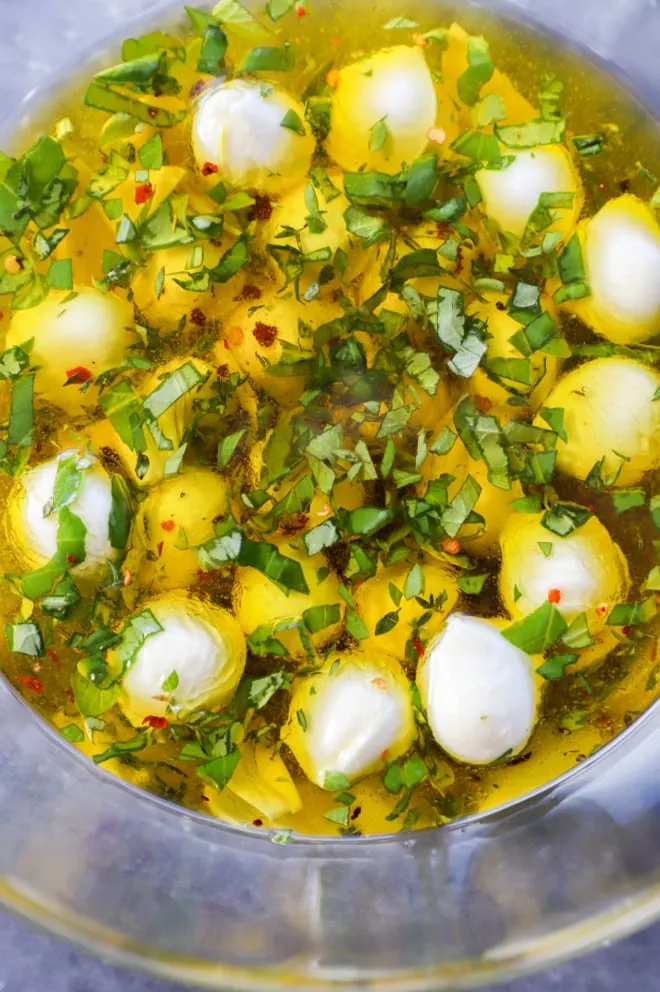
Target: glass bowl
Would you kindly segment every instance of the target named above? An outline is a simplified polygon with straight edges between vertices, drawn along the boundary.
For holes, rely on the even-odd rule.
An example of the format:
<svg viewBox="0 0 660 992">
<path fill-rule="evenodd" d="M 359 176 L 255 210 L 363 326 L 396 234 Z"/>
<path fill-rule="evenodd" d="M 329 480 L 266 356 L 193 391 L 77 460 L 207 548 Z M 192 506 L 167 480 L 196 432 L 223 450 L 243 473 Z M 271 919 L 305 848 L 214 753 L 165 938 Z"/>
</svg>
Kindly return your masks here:
<svg viewBox="0 0 660 992">
<path fill-rule="evenodd" d="M 656 769 L 660 748 L 660 709 L 654 706 L 622 735 L 563 778 L 500 810 L 462 820 L 439 830 L 389 837 L 326 840 L 293 838 L 289 842 L 183 811 L 121 782 L 86 760 L 30 711 L 6 682 L 0 679 L 0 900 L 33 922 L 117 962 L 209 988 L 265 990 L 291 988 L 322 990 L 368 985 L 379 992 L 471 988 L 540 968 L 637 929 L 660 915 L 660 782 Z M 660 107 L 656 54 L 660 33 L 660 8 L 648 0 L 500 0 L 483 6 L 536 24 L 573 43 L 630 84 L 657 111 Z M 158 15 L 169 17 L 178 6 L 158 4 L 136 21 L 136 4 L 81 1 L 57 12 L 73 27 L 71 32 L 59 30 L 77 72 L 81 68 L 80 51 L 102 27 L 118 23 L 122 8 L 131 19 L 121 26 L 121 36 L 145 30 Z M 11 22 L 0 43 L 2 90 L 16 90 L 16 77 L 8 78 L 9 44 L 25 75 L 42 73 L 39 58 L 53 46 L 48 21 L 13 38 Z M 41 85 L 3 126 L 10 141 L 27 121 L 38 121 L 47 94 L 68 77 Z M 114 55 L 118 36 L 95 46 L 88 67 Z"/>
</svg>

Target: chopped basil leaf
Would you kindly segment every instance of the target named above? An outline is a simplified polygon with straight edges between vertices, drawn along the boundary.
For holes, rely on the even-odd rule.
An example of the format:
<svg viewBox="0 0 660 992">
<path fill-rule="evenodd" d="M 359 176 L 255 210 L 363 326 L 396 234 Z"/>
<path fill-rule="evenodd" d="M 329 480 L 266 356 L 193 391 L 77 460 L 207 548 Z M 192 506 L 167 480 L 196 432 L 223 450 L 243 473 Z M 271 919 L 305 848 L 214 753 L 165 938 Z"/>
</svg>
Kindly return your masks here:
<svg viewBox="0 0 660 992">
<path fill-rule="evenodd" d="M 369 142 L 369 152 L 376 153 L 382 150 L 385 146 L 390 135 L 385 116 L 374 123 L 370 129 Z"/>
<path fill-rule="evenodd" d="M 197 67 L 198 72 L 215 76 L 219 75 L 225 70 L 225 56 L 228 44 L 227 37 L 220 27 L 214 24 L 208 24 L 205 30 Z"/>
<path fill-rule="evenodd" d="M 522 620 L 514 623 L 501 632 L 504 637 L 521 650 L 529 654 L 535 654 L 543 652 L 561 639 L 567 629 L 567 624 L 555 606 L 549 602 L 545 602 L 539 608 Z"/>
<path fill-rule="evenodd" d="M 77 708 L 83 717 L 99 717 L 109 711 L 116 703 L 121 690 L 119 685 L 113 685 L 108 688 L 100 688 L 78 672 L 73 672 L 71 683 Z"/>
<path fill-rule="evenodd" d="M 491 79 L 494 71 L 494 65 L 491 58 L 488 44 L 484 38 L 479 36 L 469 36 L 467 44 L 467 53 L 468 67 L 459 77 L 457 81 L 458 94 L 463 103 L 469 106 L 474 106 L 479 100 L 482 87 Z"/>
<path fill-rule="evenodd" d="M 330 605 L 323 605 L 315 607 L 311 607 L 303 611 L 302 616 L 303 622 L 308 631 L 313 634 L 318 632 L 338 623 L 341 617 L 341 608 L 339 604 L 334 604 Z"/>
<path fill-rule="evenodd" d="M 439 455 L 448 453 L 453 447 L 457 439 L 457 435 L 449 428 L 445 426 L 440 433 L 429 449 L 431 453 Z"/>
<path fill-rule="evenodd" d="M 488 573 L 473 575 L 462 575 L 458 577 L 457 582 L 461 591 L 467 595 L 479 595 L 482 591 L 485 584 L 489 577 Z"/>
<path fill-rule="evenodd" d="M 120 476 L 113 475 L 111 479 L 111 506 L 108 523 L 108 534 L 111 546 L 116 549 L 121 550 L 126 548 L 130 532 L 132 519 L 132 502 L 127 484 Z"/>
<path fill-rule="evenodd" d="M 261 46 L 253 49 L 244 56 L 237 70 L 239 74 L 252 72 L 267 71 L 289 72 L 295 67 L 295 58 L 294 53 L 290 45 L 286 44 L 282 47 Z"/>
<path fill-rule="evenodd" d="M 538 412 L 541 417 L 550 427 L 565 443 L 569 440 L 564 426 L 564 408 L 552 408 L 544 407 Z"/>
<path fill-rule="evenodd" d="M 581 157 L 588 157 L 602 153 L 604 149 L 604 135 L 599 133 L 589 134 L 590 135 L 573 136 L 571 140 L 576 150 Z"/>
<path fill-rule="evenodd" d="M 407 29 L 414 29 L 419 27 L 419 23 L 403 16 L 397 16 L 388 21 L 384 26 L 384 30 Z"/>
<path fill-rule="evenodd" d="M 587 508 L 574 503 L 557 501 L 552 507 L 544 513 L 541 522 L 546 529 L 562 537 L 566 536 L 585 524 L 592 515 L 592 511 Z"/>
<path fill-rule="evenodd" d="M 626 604 L 618 604 L 614 606 L 607 618 L 606 625 L 620 627 L 641 625 L 647 623 L 656 615 L 657 611 L 655 597 L 652 593 L 645 601 Z"/>
<path fill-rule="evenodd" d="M 566 128 L 565 118 L 558 118 L 549 120 L 541 118 L 524 123 L 507 125 L 496 123 L 494 127 L 495 135 L 504 145 L 510 148 L 525 149 L 543 145 L 558 144 L 563 141 Z"/>
<path fill-rule="evenodd" d="M 5 631 L 9 648 L 12 652 L 33 657 L 43 657 L 45 653 L 45 648 L 41 631 L 37 623 L 33 622 L 15 623 L 9 623 L 5 625 Z"/>
<path fill-rule="evenodd" d="M 449 537 L 455 538 L 472 512 L 481 492 L 481 487 L 472 476 L 468 475 L 451 502 L 442 515 L 442 524 Z"/>
<path fill-rule="evenodd" d="M 438 162 L 435 154 L 426 154 L 414 160 L 409 167 L 406 184 L 404 200 L 407 206 L 413 208 L 419 208 L 425 205 L 431 198 L 439 177 Z"/>
<path fill-rule="evenodd" d="M 235 748 L 224 755 L 222 755 L 202 765 L 198 766 L 196 770 L 199 777 L 208 782 L 214 785 L 220 790 L 224 789 L 230 780 L 240 760 L 240 751 Z"/>
<path fill-rule="evenodd" d="M 230 249 L 225 252 L 221 258 L 217 266 L 209 270 L 209 276 L 213 282 L 226 283 L 241 269 L 246 266 L 249 260 L 249 251 L 247 239 L 245 235 L 241 235 Z"/>
<path fill-rule="evenodd" d="M 150 637 L 163 631 L 162 626 L 151 610 L 145 609 L 131 617 L 125 624 L 121 632 L 121 639 L 116 648 L 117 657 L 122 664 L 123 674 L 127 671 L 134 662 L 145 641 Z"/>
<path fill-rule="evenodd" d="M 581 649 L 593 645 L 594 643 L 589 630 L 588 619 L 585 613 L 581 613 L 571 623 L 568 628 L 562 636 L 562 642 L 567 646 L 572 648 Z"/>
<path fill-rule="evenodd" d="M 564 675 L 567 668 L 575 663 L 578 659 L 580 655 L 567 653 L 552 655 L 536 669 L 537 673 L 547 680 L 554 681 L 560 680 Z"/>
<path fill-rule="evenodd" d="M 305 136 L 307 132 L 303 122 L 298 114 L 294 110 L 289 109 L 281 120 L 280 125 L 282 127 L 293 131 L 301 136 Z"/>
<path fill-rule="evenodd" d="M 348 633 L 358 641 L 363 640 L 369 636 L 369 631 L 363 619 L 357 613 L 354 609 L 349 608 L 346 612 L 346 629 Z"/>
<path fill-rule="evenodd" d="M 644 506 L 646 502 L 646 495 L 645 490 L 638 488 L 624 490 L 625 489 L 612 493 L 612 500 L 615 511 L 619 515 L 632 509 Z"/>
<path fill-rule="evenodd" d="M 157 420 L 180 399 L 189 392 L 199 386 L 204 380 L 204 376 L 200 373 L 192 362 L 188 362 L 165 377 L 161 382 L 145 399 L 142 405 L 149 420 Z"/>
<path fill-rule="evenodd" d="M 231 460 L 238 446 L 246 433 L 246 429 L 243 428 L 221 439 L 218 446 L 217 457 L 218 466 L 222 468 L 226 467 Z"/>
<path fill-rule="evenodd" d="M 79 743 L 84 741 L 84 734 L 80 727 L 75 724 L 69 724 L 62 728 L 60 732 L 70 743 Z"/>
</svg>

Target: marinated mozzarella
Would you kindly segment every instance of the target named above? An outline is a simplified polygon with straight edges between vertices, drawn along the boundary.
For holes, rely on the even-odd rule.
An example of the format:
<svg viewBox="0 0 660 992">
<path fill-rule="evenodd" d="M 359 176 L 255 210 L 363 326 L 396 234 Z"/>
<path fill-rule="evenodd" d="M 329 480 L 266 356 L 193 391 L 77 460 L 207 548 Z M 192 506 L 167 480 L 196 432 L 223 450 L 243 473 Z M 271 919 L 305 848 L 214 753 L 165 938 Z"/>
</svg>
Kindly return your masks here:
<svg viewBox="0 0 660 992">
<path fill-rule="evenodd" d="M 487 322 L 488 348 L 483 364 L 475 370 L 468 383 L 468 390 L 477 400 L 486 401 L 485 406 L 493 405 L 492 411 L 501 422 L 519 417 L 521 408 L 508 402 L 515 395 L 525 398 L 528 409 L 535 411 L 539 408 L 556 382 L 561 362 L 559 358 L 539 350 L 526 358 L 511 340 L 517 334 L 522 334 L 522 325 L 512 317 L 509 311 L 510 299 L 505 293 L 485 293 L 476 310 L 478 317 Z M 541 307 L 552 315 L 553 309 L 551 300 L 542 300 Z"/>
<path fill-rule="evenodd" d="M 184 720 L 194 711 L 200 709 L 218 709 L 230 699 L 242 675 L 246 659 L 245 641 L 236 620 L 225 610 L 209 603 L 171 594 L 146 602 L 139 613 L 134 615 L 131 624 L 131 646 L 137 641 L 137 648 L 128 660 L 118 659 L 124 645 L 120 644 L 114 653 L 115 661 L 123 660 L 125 671 L 121 680 L 120 704 L 127 718 L 137 727 L 149 716 L 165 717 L 172 722 Z M 140 630 L 146 625 L 157 630 L 141 638 L 133 633 L 133 624 Z"/>
<path fill-rule="evenodd" d="M 428 131 L 435 123 L 437 103 L 433 80 L 421 49 L 417 47 L 396 46 L 379 52 L 340 70 L 332 108 L 332 124 L 327 145 L 329 155 L 346 171 L 356 171 L 366 166 L 369 170 L 397 173 L 405 161 L 409 163 L 422 154 L 428 142 Z"/>
<path fill-rule="evenodd" d="M 559 470 L 584 481 L 595 468 L 606 486 L 624 487 L 637 484 L 646 473 L 660 465 L 660 404 L 655 397 L 660 385 L 660 374 L 653 368 L 628 358 L 611 357 L 593 360 L 578 366 L 560 380 L 547 398 L 546 406 L 564 410 L 563 424 L 567 439 L 557 441 Z M 548 425 L 538 420 L 539 426 Z"/>
<path fill-rule="evenodd" d="M 298 678 L 293 687 L 288 723 L 281 733 L 308 778 L 321 787 L 336 791 L 331 773 L 339 773 L 352 781 L 380 768 L 408 750 L 415 737 L 415 727 L 409 683 L 398 663 L 386 655 L 370 651 L 364 654 L 353 652 L 343 655 L 332 654 L 319 672 Z"/>
<path fill-rule="evenodd" d="M 636 197 L 626 194 L 607 203 L 581 226 L 581 238 L 589 295 L 571 304 L 571 308 L 600 335 L 619 344 L 633 344 L 642 342 L 660 333 L 660 227 L 651 208 Z"/>
<path fill-rule="evenodd" d="M 232 597 L 235 615 L 245 635 L 250 637 L 259 627 L 266 631 L 270 628 L 270 636 L 280 641 L 292 658 L 303 659 L 309 656 L 304 644 L 306 610 L 317 607 L 334 607 L 338 611 L 339 619 L 307 635 L 317 650 L 337 638 L 343 628 L 343 602 L 339 592 L 339 582 L 334 572 L 327 573 L 326 561 L 322 554 L 310 556 L 292 546 L 289 540 L 279 537 L 271 541 L 282 555 L 299 563 L 310 593 L 284 589 L 256 569 L 244 566 L 237 568 Z M 303 628 L 303 638 L 299 632 L 299 628 Z"/>
<path fill-rule="evenodd" d="M 582 208 L 583 196 L 580 180 L 572 159 L 568 151 L 561 145 L 549 145 L 517 152 L 503 147 L 502 154 L 506 157 L 513 156 L 513 161 L 499 169 L 480 169 L 476 175 L 483 198 L 482 208 L 485 214 L 497 224 L 500 229 L 521 238 L 528 223 L 530 216 L 539 204 L 542 194 L 565 193 L 573 196 L 572 205 L 566 209 L 551 210 L 556 218 L 548 230 L 556 230 L 565 235 L 572 230 Z"/>
<path fill-rule="evenodd" d="M 433 736 L 441 747 L 458 761 L 479 765 L 488 764 L 502 757 L 518 754 L 528 741 L 537 719 L 538 695 L 532 658 L 508 641 L 501 632 L 507 621 L 483 619 L 456 613 L 448 616 L 444 629 L 431 641 L 418 667 L 417 682 Z"/>
<path fill-rule="evenodd" d="M 219 179 L 231 186 L 250 189 L 265 193 L 276 193 L 301 183 L 310 166 L 314 142 L 308 127 L 303 125 L 304 109 L 297 101 L 271 83 L 240 79 L 213 84 L 201 93 L 194 112 L 192 127 L 192 145 L 197 164 L 201 174 L 209 174 L 215 185 Z M 305 129 L 304 135 L 286 124 L 287 115 L 295 115 Z"/>
<path fill-rule="evenodd" d="M 77 412 L 83 407 L 97 402 L 97 391 L 88 387 L 81 392 L 81 383 L 121 364 L 136 341 L 132 308 L 116 294 L 103 292 L 90 287 L 77 287 L 75 295 L 52 291 L 43 302 L 32 308 L 14 312 L 7 334 L 6 347 L 20 346 L 33 339 L 30 357 L 32 365 L 38 367 L 34 390 L 44 399 L 70 412 Z"/>
<path fill-rule="evenodd" d="M 455 606 L 459 593 L 455 575 L 448 568 L 437 562 L 426 560 L 421 563 L 423 579 L 420 592 L 406 591 L 406 580 L 414 563 L 406 561 L 387 568 L 380 568 L 376 576 L 362 582 L 355 593 L 356 606 L 369 631 L 369 636 L 360 642 L 364 651 L 385 652 L 403 662 L 407 655 L 407 644 L 412 637 L 419 643 L 424 643 L 441 628 L 445 617 Z M 376 634 L 377 623 L 389 612 L 396 616 L 396 625 L 385 634 Z M 417 626 L 429 609 L 418 601 L 418 597 L 427 603 L 433 602 L 432 613 L 424 624 Z M 397 604 L 392 597 L 391 585 L 402 595 Z"/>
<path fill-rule="evenodd" d="M 552 532 L 541 524 L 542 515 L 516 513 L 509 520 L 501 535 L 502 566 L 500 576 L 500 592 L 506 609 L 514 619 L 522 619 L 548 601 L 554 602 L 564 618 L 568 621 L 585 612 L 592 628 L 602 627 L 610 608 L 626 598 L 630 583 L 627 563 L 622 551 L 596 516 L 591 516 L 585 523 L 563 538 Z"/>
<path fill-rule="evenodd" d="M 110 521 L 113 505 L 111 479 L 90 452 L 71 450 L 26 471 L 15 481 L 8 502 L 8 522 L 13 552 L 25 567 L 38 568 L 53 558 L 58 550 L 58 532 L 60 525 L 60 513 L 58 509 L 51 510 L 58 476 L 69 464 L 75 466 L 78 489 L 74 496 L 63 505 L 81 520 L 86 530 L 84 541 L 85 559 L 74 565 L 75 572 L 81 574 L 93 572 L 118 555 L 110 540 Z"/>
<path fill-rule="evenodd" d="M 229 498 L 227 483 L 216 473 L 207 469 L 188 469 L 152 488 L 140 511 L 142 525 L 134 535 L 131 562 L 134 555 L 141 582 L 146 587 L 160 590 L 183 588 L 195 582 L 200 574 L 200 563 L 194 549 L 214 536 L 214 523 L 224 517 L 228 510 Z"/>
</svg>

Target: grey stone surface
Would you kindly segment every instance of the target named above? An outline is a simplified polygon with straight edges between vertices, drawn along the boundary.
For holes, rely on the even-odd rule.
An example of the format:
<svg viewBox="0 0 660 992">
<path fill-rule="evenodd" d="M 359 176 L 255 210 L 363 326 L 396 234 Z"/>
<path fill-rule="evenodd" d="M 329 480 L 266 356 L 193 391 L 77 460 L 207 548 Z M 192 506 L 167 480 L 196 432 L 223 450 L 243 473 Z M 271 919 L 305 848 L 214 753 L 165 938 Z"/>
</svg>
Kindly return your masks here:
<svg viewBox="0 0 660 992">
<path fill-rule="evenodd" d="M 9 112 L 16 102 L 50 73 L 67 64 L 84 47 L 119 27 L 122 21 L 140 11 L 161 5 L 143 0 L 0 0 L 0 115 Z M 176 992 L 172 984 L 108 965 L 33 929 L 7 913 L 0 911 L 0 992 L 36 992 L 43 987 L 54 992 Z M 497 992 L 549 992 L 567 988 L 574 992 L 616 992 L 624 985 L 642 992 L 650 992 L 658 987 L 660 924 L 614 946 L 607 947 L 579 961 L 559 966 L 540 975 L 499 986 Z M 656 8 L 656 0 L 603 0 L 599 31 L 612 37 L 612 25 L 623 27 L 630 12 Z M 579 14 L 581 3 L 552 1 L 552 7 L 567 7 Z M 512 0 L 522 6 L 535 9 L 530 0 Z M 545 0 L 538 0 L 539 8 L 548 6 Z"/>
</svg>

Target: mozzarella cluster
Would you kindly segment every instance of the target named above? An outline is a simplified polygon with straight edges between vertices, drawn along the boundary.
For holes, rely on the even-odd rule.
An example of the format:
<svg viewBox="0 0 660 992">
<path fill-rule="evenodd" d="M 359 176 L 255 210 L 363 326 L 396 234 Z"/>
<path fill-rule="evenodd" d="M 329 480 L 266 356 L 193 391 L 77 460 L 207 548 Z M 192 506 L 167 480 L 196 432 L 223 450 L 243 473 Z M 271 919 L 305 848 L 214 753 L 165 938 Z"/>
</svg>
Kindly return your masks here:
<svg viewBox="0 0 660 992">
<path fill-rule="evenodd" d="M 120 704 L 126 716 L 135 725 L 139 727 L 148 716 L 165 717 L 172 721 L 183 720 L 197 709 L 218 709 L 230 699 L 242 675 L 246 659 L 246 648 L 244 638 L 236 621 L 227 611 L 207 603 L 172 594 L 145 602 L 141 612 L 150 611 L 161 629 L 146 636 L 138 647 L 121 680 Z"/>
</svg>

